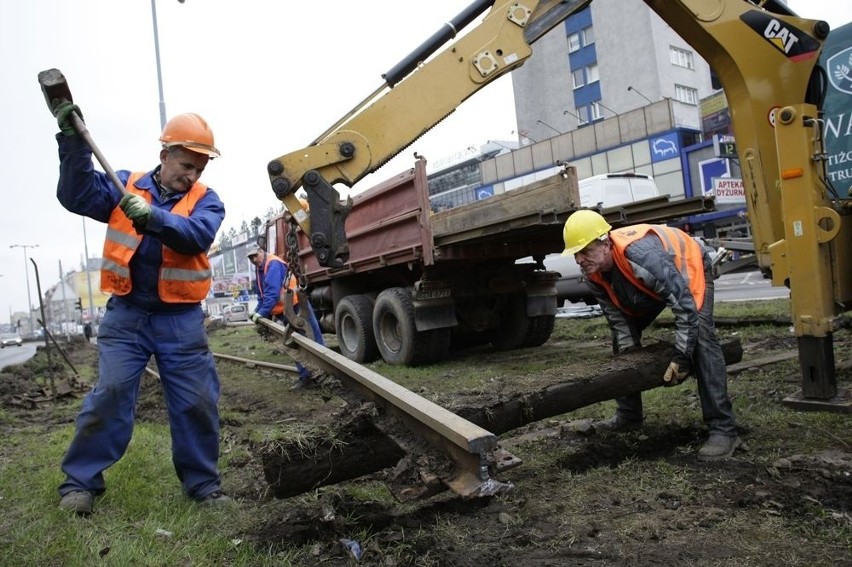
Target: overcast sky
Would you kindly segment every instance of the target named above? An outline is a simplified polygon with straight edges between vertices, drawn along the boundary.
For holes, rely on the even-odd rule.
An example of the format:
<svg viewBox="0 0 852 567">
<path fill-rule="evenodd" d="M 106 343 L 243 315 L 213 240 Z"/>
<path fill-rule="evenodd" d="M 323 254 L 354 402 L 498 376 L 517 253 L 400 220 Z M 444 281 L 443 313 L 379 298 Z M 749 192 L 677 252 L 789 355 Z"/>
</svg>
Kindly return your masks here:
<svg viewBox="0 0 852 567">
<path fill-rule="evenodd" d="M 381 84 L 383 74 L 473 0 L 385 0 L 305 2 L 274 0 L 156 0 L 164 96 L 167 115 L 196 111 L 211 123 L 222 158 L 211 162 L 201 180 L 217 191 L 226 205 L 226 230 L 278 206 L 264 169 L 270 160 L 305 146 Z M 160 117 L 151 0 L 0 0 L 0 52 L 3 58 L 3 85 L 0 96 L 5 122 L 0 139 L 5 210 L 0 228 L 0 322 L 7 322 L 9 313 L 27 309 L 27 290 L 24 266 L 28 268 L 32 304 L 38 306 L 35 275 L 23 252 L 38 263 L 42 292 L 58 282 L 60 261 L 64 272 L 79 269 L 84 255 L 83 220 L 61 208 L 55 197 L 58 163 L 54 133 L 58 130 L 37 85 L 37 72 L 56 67 L 63 72 L 94 139 L 113 168 L 146 171 L 158 164 Z M 356 192 L 410 167 L 414 150 L 434 161 L 491 139 L 514 140 L 515 116 L 510 78 L 505 76 L 467 101 L 456 112 L 387 165 L 357 185 Z M 827 20 L 834 28 L 852 20 L 852 3 L 847 0 L 790 0 L 789 6 L 801 16 Z M 89 256 L 100 257 L 105 226 L 88 219 L 85 223 Z M 27 249 L 10 245 L 39 245 Z"/>
</svg>

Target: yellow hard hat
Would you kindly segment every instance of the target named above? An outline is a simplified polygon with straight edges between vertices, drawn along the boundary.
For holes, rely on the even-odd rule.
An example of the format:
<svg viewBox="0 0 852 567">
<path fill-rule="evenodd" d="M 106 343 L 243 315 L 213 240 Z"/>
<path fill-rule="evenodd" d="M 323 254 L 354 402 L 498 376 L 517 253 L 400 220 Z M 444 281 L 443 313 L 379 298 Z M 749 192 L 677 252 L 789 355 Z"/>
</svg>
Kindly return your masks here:
<svg viewBox="0 0 852 567">
<path fill-rule="evenodd" d="M 214 158 L 220 157 L 220 153 L 214 146 L 214 140 L 213 133 L 205 120 L 197 114 L 191 113 L 176 115 L 166 123 L 160 138 L 164 148 L 169 148 L 173 146 L 181 146 L 194 152 L 204 154 Z"/>
<path fill-rule="evenodd" d="M 565 248 L 562 255 L 574 255 L 580 251 L 592 242 L 607 234 L 612 228 L 610 224 L 598 213 L 592 210 L 578 210 L 572 214 L 566 221 L 563 230 L 563 237 Z"/>
</svg>

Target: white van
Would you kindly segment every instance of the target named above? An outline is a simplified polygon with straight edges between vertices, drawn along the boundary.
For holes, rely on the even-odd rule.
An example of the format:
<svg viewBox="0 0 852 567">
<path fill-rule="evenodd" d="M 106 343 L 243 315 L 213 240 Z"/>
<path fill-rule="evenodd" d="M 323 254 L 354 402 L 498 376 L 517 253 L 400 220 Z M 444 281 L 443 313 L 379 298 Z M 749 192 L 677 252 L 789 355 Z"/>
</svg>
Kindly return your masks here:
<svg viewBox="0 0 852 567">
<path fill-rule="evenodd" d="M 605 208 L 657 197 L 660 195 L 657 185 L 651 176 L 637 173 L 608 173 L 580 180 L 578 184 L 581 204 L 584 208 L 598 206 Z M 560 252 L 546 256 L 544 260 L 545 269 L 560 273 L 562 277 L 556 282 L 558 300 L 560 304 L 567 300 L 572 302 L 591 301 L 591 294 L 587 285 L 581 278 L 581 271 L 573 256 L 562 256 Z M 532 258 L 528 257 L 518 261 L 518 263 L 532 263 Z"/>
<path fill-rule="evenodd" d="M 249 314 L 246 305 L 239 303 L 238 304 L 228 305 L 223 308 L 223 316 L 226 323 L 231 322 L 249 321 Z"/>
<path fill-rule="evenodd" d="M 654 179 L 647 175 L 634 173 L 608 173 L 587 178 L 578 182 L 581 205 L 585 207 L 591 207 L 599 205 L 603 207 L 610 207 L 656 197 L 660 195 Z"/>
</svg>

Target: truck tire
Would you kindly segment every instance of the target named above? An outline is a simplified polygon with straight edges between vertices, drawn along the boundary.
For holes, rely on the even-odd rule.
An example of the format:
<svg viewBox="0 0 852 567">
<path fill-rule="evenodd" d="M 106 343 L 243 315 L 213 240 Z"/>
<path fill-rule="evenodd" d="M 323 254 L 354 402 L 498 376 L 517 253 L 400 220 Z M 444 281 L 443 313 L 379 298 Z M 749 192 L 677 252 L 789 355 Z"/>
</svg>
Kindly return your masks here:
<svg viewBox="0 0 852 567">
<path fill-rule="evenodd" d="M 525 338 L 521 346 L 524 347 L 537 347 L 543 345 L 550 337 L 555 326 L 555 315 L 546 315 L 529 318 L 530 324 Z"/>
<path fill-rule="evenodd" d="M 335 328 L 340 352 L 349 359 L 359 363 L 368 363 L 379 359 L 379 351 L 376 343 L 372 319 L 374 305 L 372 299 L 365 295 L 350 295 L 343 298 L 338 304 L 335 310 Z"/>
<path fill-rule="evenodd" d="M 406 288 L 396 287 L 383 290 L 377 297 L 373 311 L 373 327 L 377 346 L 382 357 L 388 364 L 414 366 L 431 362 L 438 354 L 439 347 L 443 347 L 442 357 L 446 354 L 450 337 L 448 329 L 439 329 L 435 331 L 417 332 L 415 321 L 415 312 L 410 290 Z M 437 340 L 445 336 L 443 341 Z"/>
<path fill-rule="evenodd" d="M 450 349 L 452 336 L 452 332 L 450 328 L 441 328 L 425 332 L 429 337 L 429 347 L 427 356 L 422 363 L 427 364 L 435 363 L 445 360 Z M 425 334 L 422 331 L 420 334 Z"/>
<path fill-rule="evenodd" d="M 492 329 L 490 342 L 497 350 L 512 350 L 524 346 L 530 326 L 530 319 L 526 314 L 526 298 L 524 293 L 513 293 L 508 295 L 504 306 L 500 313 L 500 322 L 496 329 Z"/>
</svg>

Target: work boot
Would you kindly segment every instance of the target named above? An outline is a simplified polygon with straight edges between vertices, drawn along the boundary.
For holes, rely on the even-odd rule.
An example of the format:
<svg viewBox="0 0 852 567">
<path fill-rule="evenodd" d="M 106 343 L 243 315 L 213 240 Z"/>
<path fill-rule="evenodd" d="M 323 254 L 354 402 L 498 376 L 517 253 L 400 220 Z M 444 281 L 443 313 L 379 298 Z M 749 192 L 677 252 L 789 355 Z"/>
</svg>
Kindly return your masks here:
<svg viewBox="0 0 852 567">
<path fill-rule="evenodd" d="M 215 507 L 226 506 L 234 503 L 233 499 L 225 494 L 220 489 L 209 494 L 198 501 L 200 505 L 204 506 Z"/>
<path fill-rule="evenodd" d="M 81 490 L 69 492 L 62 496 L 59 505 L 60 509 L 71 511 L 78 515 L 83 516 L 91 514 L 93 510 L 94 495 L 90 492 Z"/>
<path fill-rule="evenodd" d="M 311 388 L 315 385 L 314 384 L 311 375 L 303 375 L 305 376 L 300 376 L 296 383 L 290 387 L 290 390 L 297 390 Z"/>
<path fill-rule="evenodd" d="M 641 428 L 643 423 L 643 419 L 628 419 L 616 414 L 610 418 L 603 420 L 597 421 L 592 424 L 595 430 L 600 431 L 620 431 L 620 432 L 637 430 Z"/>
<path fill-rule="evenodd" d="M 711 433 L 708 439 L 700 448 L 698 452 L 697 460 L 703 462 L 724 460 L 730 458 L 742 442 L 738 436 L 731 436 L 715 433 Z"/>
</svg>

